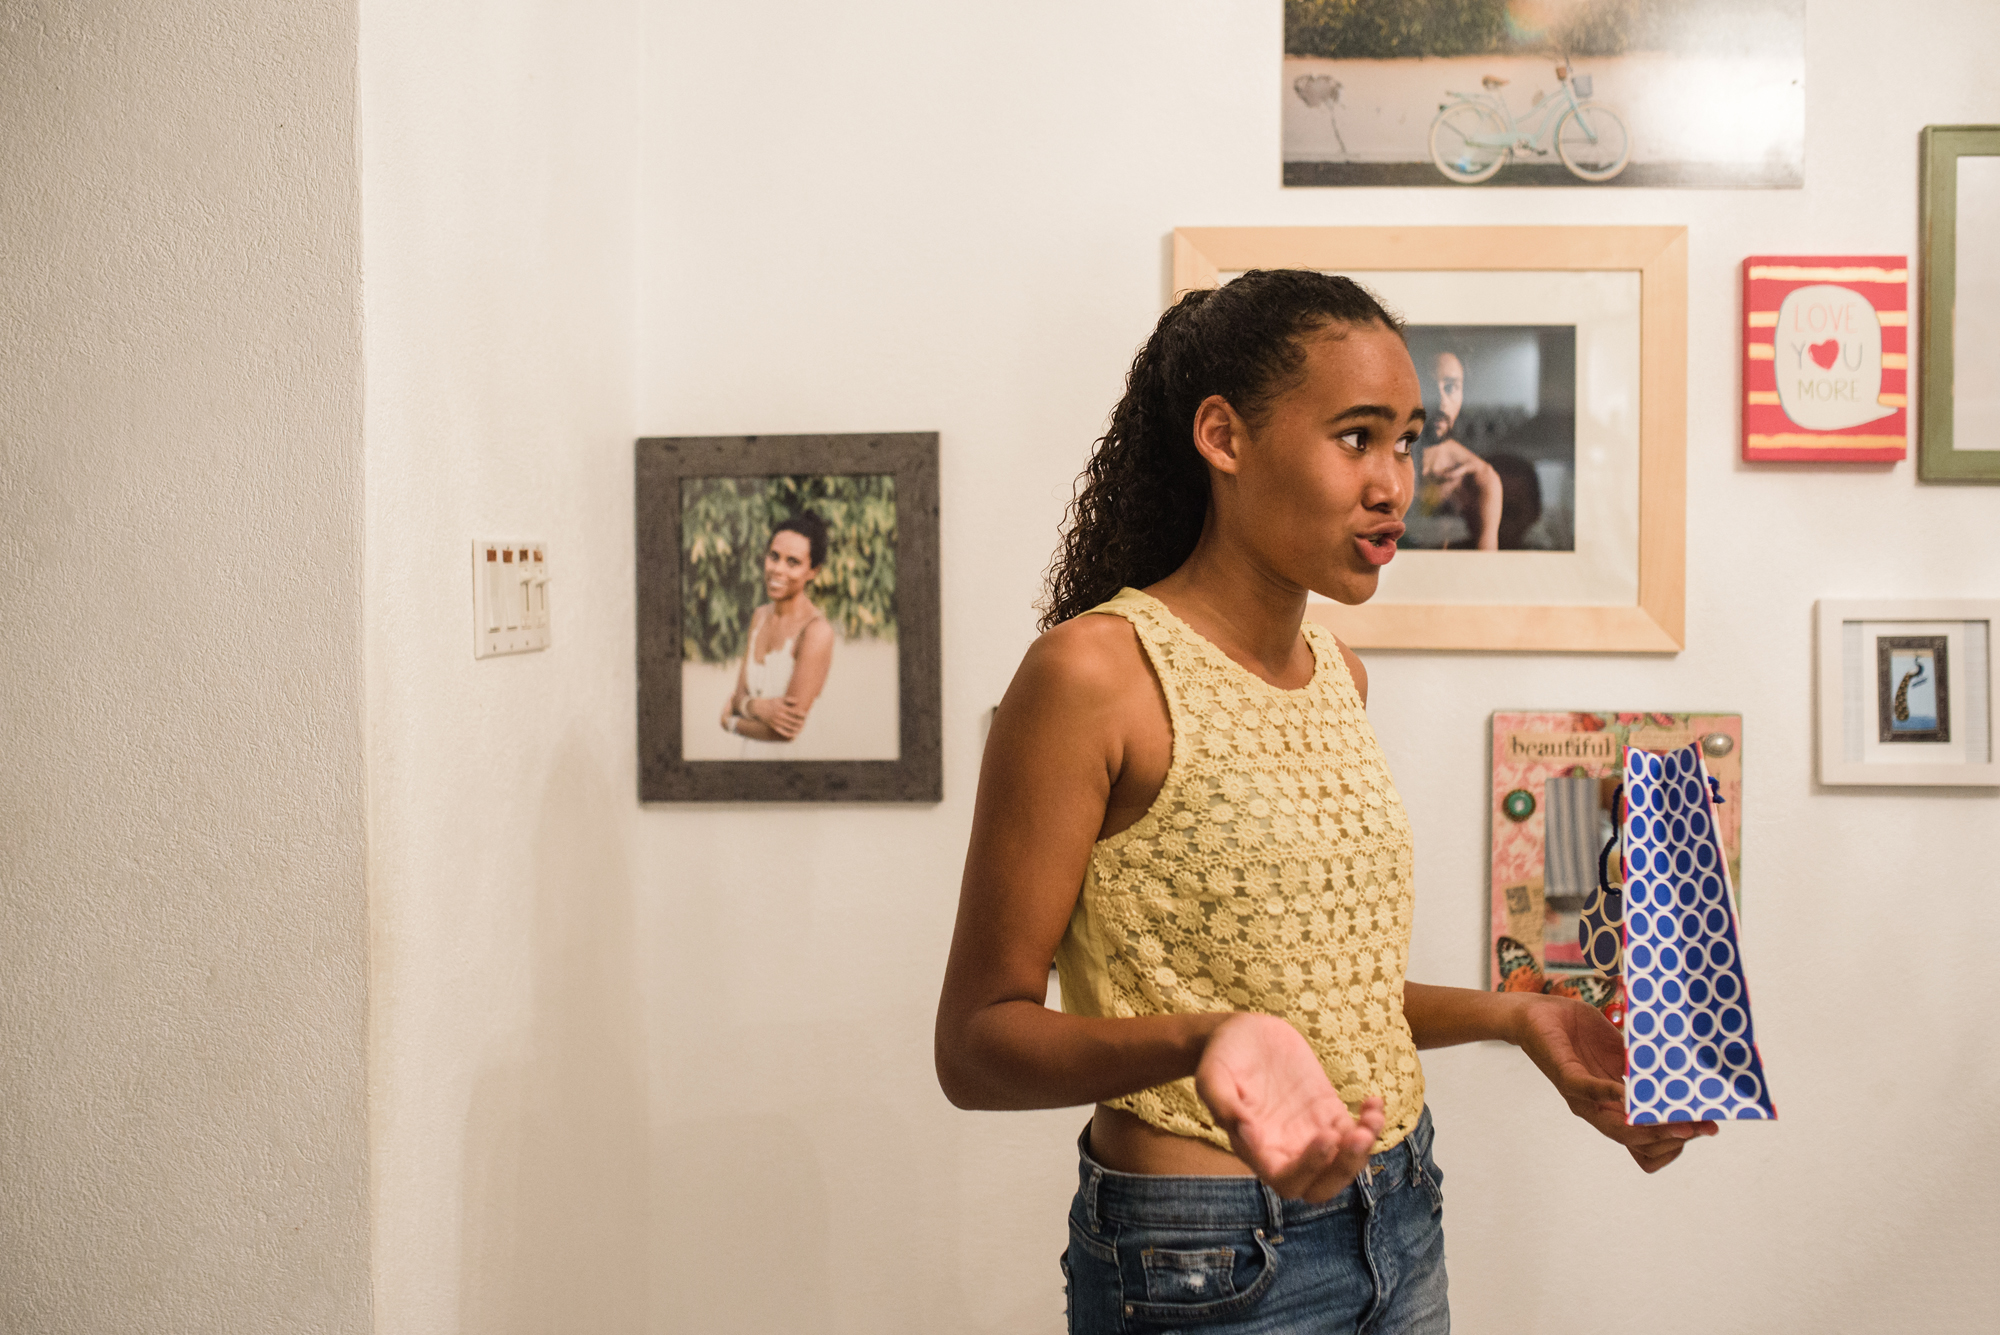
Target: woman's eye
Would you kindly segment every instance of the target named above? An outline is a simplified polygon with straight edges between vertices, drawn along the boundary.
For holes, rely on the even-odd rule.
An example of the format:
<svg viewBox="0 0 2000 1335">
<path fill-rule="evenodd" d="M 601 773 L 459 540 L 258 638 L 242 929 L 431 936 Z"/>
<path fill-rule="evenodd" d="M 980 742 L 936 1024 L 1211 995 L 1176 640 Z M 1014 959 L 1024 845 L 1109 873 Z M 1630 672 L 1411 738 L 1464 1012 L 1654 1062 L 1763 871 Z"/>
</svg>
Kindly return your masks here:
<svg viewBox="0 0 2000 1335">
<path fill-rule="evenodd" d="M 1407 457 L 1412 453 L 1417 438 L 1415 433 L 1410 433 L 1402 436 L 1397 439 L 1395 448 L 1397 455 Z"/>
<path fill-rule="evenodd" d="M 1342 443 L 1355 450 L 1360 451 L 1365 449 L 1365 443 L 1366 431 L 1356 430 L 1341 434 L 1337 439 Z"/>
</svg>

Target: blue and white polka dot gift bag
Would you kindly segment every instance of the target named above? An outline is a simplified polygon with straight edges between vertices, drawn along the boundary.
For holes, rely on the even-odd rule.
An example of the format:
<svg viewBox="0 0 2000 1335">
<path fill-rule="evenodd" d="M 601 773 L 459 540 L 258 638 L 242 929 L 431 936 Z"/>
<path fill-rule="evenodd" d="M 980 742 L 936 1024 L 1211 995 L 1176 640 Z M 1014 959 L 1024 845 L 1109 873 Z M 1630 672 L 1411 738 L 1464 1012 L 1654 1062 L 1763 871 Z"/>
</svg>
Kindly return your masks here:
<svg viewBox="0 0 2000 1335">
<path fill-rule="evenodd" d="M 1623 898 L 1623 977 L 1626 996 L 1626 1115 L 1629 1123 L 1769 1119 L 1776 1117 L 1756 1043 L 1738 941 L 1738 921 L 1714 812 L 1715 795 L 1698 743 L 1663 755 L 1627 748 L 1624 753 Z"/>
</svg>

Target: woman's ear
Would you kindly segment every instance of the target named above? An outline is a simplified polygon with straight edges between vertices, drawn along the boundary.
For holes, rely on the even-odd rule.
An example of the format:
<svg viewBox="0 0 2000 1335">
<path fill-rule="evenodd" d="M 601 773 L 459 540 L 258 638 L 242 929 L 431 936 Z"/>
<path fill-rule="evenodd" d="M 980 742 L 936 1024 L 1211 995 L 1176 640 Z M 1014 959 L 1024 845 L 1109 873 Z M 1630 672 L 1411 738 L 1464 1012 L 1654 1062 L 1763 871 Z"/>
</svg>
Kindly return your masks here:
<svg viewBox="0 0 2000 1335">
<path fill-rule="evenodd" d="M 1249 440 L 1248 426 L 1222 395 L 1210 395 L 1199 404 L 1194 417 L 1192 434 L 1195 448 L 1208 465 L 1220 472 L 1232 474 L 1238 470 L 1241 447 Z"/>
</svg>

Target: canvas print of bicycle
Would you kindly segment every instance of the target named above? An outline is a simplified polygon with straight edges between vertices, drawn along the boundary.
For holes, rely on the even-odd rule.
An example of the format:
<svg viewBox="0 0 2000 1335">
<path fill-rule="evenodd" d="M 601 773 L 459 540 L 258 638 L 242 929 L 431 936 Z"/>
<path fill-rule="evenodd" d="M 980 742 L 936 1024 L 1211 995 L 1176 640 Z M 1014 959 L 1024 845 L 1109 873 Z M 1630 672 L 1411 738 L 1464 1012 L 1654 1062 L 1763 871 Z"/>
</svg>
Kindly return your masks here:
<svg viewBox="0 0 2000 1335">
<path fill-rule="evenodd" d="M 1448 185 L 1622 185 L 1703 188 L 1797 188 L 1804 183 L 1804 0 L 1369 0 L 1285 0 L 1282 78 L 1283 181 L 1287 186 Z"/>
</svg>

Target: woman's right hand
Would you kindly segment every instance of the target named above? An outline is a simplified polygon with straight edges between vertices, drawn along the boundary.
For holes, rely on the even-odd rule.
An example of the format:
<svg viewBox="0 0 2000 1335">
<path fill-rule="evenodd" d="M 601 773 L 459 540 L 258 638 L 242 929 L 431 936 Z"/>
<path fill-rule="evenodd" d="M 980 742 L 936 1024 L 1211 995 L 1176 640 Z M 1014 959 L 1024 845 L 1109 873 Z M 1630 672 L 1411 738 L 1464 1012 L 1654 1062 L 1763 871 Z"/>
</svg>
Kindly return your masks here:
<svg viewBox="0 0 2000 1335">
<path fill-rule="evenodd" d="M 775 734 L 785 740 L 794 739 L 803 728 L 807 715 L 806 711 L 799 708 L 789 697 L 763 697 L 758 702 L 763 706 L 756 716 L 762 722 Z"/>
<path fill-rule="evenodd" d="M 1332 1087 L 1316 1054 L 1303 1036 L 1282 1018 L 1259 1013 L 1239 1013 L 1224 1021 L 1207 1040 L 1195 1077 L 1197 1091 L 1226 1132 L 1238 1157 L 1283 1197 L 1319 1203 L 1338 1195 L 1362 1170 L 1385 1121 L 1382 1100 L 1371 1096 L 1355 1117 Z"/>
</svg>

